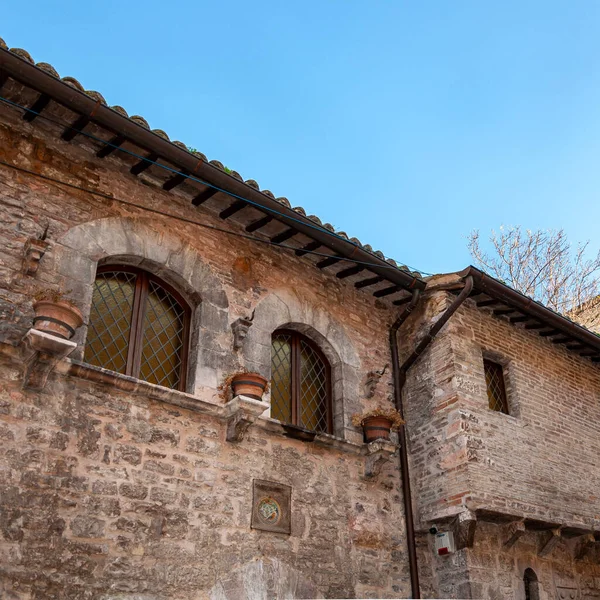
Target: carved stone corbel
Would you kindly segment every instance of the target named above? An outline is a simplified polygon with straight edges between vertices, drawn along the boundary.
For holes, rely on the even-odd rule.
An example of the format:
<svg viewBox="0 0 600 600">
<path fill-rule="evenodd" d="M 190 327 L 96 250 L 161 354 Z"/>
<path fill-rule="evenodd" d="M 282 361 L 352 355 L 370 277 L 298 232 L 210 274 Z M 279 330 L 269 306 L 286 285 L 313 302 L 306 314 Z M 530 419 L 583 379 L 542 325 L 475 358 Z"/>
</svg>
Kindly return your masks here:
<svg viewBox="0 0 600 600">
<path fill-rule="evenodd" d="M 39 262 L 44 255 L 50 243 L 43 239 L 31 238 L 27 240 L 24 249 L 24 254 L 22 267 L 22 271 L 24 275 L 34 276 L 37 271 L 39 266 Z"/>
<path fill-rule="evenodd" d="M 388 365 L 386 364 L 381 370 L 377 371 L 369 371 L 367 374 L 364 386 L 364 394 L 367 399 L 371 398 L 374 396 L 378 382 L 386 371 Z"/>
<path fill-rule="evenodd" d="M 254 311 L 250 317 L 240 317 L 230 325 L 234 336 L 233 347 L 234 351 L 239 350 L 242 346 L 243 342 L 246 337 L 248 333 L 249 328 L 251 327 L 254 316 Z"/>
<path fill-rule="evenodd" d="M 383 466 L 395 453 L 397 449 L 396 445 L 390 442 L 382 440 L 377 440 L 366 444 L 365 449 L 366 455 L 365 459 L 364 476 L 365 479 L 371 479 L 377 477 L 380 473 Z"/>
<path fill-rule="evenodd" d="M 242 440 L 249 427 L 256 419 L 259 416 L 269 408 L 269 404 L 265 402 L 253 399 L 246 396 L 237 396 L 225 405 L 227 423 L 226 440 L 230 442 L 238 442 Z"/>
<path fill-rule="evenodd" d="M 454 520 L 453 525 L 453 530 L 456 550 L 467 548 L 472 548 L 473 545 L 477 522 L 477 518 L 474 512 L 467 509 L 459 513 Z"/>
<path fill-rule="evenodd" d="M 526 529 L 524 521 L 515 521 L 510 523 L 505 526 L 505 535 L 504 548 L 507 549 L 512 548 L 518 540 L 525 533 Z"/>
<path fill-rule="evenodd" d="M 74 351 L 77 347 L 77 343 L 34 329 L 30 329 L 24 339 L 24 359 L 26 367 L 23 387 L 37 391 L 41 391 L 45 386 L 49 375 L 59 362 Z"/>
<path fill-rule="evenodd" d="M 591 532 L 586 534 L 582 535 L 575 550 L 575 554 L 574 556 L 575 560 L 583 560 L 593 548 L 596 544 L 595 536 Z"/>
<path fill-rule="evenodd" d="M 544 557 L 550 554 L 560 541 L 561 537 L 561 527 L 557 527 L 548 531 L 543 540 L 538 553 L 538 557 Z"/>
</svg>

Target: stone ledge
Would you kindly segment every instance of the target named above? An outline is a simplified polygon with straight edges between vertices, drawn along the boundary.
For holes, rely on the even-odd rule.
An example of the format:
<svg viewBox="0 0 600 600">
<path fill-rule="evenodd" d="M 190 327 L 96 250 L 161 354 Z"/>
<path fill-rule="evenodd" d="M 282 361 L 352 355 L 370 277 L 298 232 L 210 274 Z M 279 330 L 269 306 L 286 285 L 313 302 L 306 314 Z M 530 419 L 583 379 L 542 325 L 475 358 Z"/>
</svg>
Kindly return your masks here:
<svg viewBox="0 0 600 600">
<path fill-rule="evenodd" d="M 193 411 L 223 418 L 226 414 L 226 405 L 212 403 L 187 393 L 160 386 L 106 369 L 78 361 L 66 359 L 55 369 L 64 375 L 87 380 L 97 383 L 108 385 L 117 390 L 157 400 Z"/>
<path fill-rule="evenodd" d="M 264 415 L 270 404 L 260 401 L 240 395 L 225 405 L 209 402 L 191 394 L 167 388 L 80 361 L 63 357 L 54 367 L 56 373 L 68 377 L 72 377 L 110 386 L 116 390 L 156 400 L 196 412 L 216 417 L 222 420 L 230 420 L 237 414 L 244 413 L 244 419 L 255 419 L 251 422 L 265 431 L 285 436 L 285 431 L 280 422 Z M 358 443 L 325 433 L 318 433 L 312 443 L 318 446 L 334 449 L 345 453 L 363 456 L 367 459 L 380 461 L 384 453 L 389 458 L 396 452 L 398 445 L 391 441 L 378 440 L 370 444 Z M 16 350 L 12 346 L 6 349 L 2 343 L 2 353 L 14 360 L 18 358 Z"/>
<path fill-rule="evenodd" d="M 365 445 L 356 443 L 333 435 L 322 433 L 318 433 L 312 442 L 307 442 L 315 445 L 332 448 L 339 450 L 346 453 L 357 454 L 355 455 L 365 454 Z M 280 421 L 266 416 L 262 416 L 256 421 L 256 425 L 269 432 L 279 434 L 285 437 L 285 430 Z"/>
</svg>

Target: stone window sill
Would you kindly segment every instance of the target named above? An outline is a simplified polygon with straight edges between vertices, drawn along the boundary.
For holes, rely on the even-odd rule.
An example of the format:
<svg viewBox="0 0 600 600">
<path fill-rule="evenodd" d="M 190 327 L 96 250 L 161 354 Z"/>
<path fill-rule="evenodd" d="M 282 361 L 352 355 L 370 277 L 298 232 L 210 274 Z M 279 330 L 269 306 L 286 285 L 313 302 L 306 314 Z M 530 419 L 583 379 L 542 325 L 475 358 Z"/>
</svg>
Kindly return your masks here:
<svg viewBox="0 0 600 600">
<path fill-rule="evenodd" d="M 55 369 L 62 374 L 111 386 L 117 390 L 157 400 L 197 412 L 214 416 L 226 416 L 225 404 L 219 404 L 207 401 L 191 394 L 153 384 L 146 381 L 125 375 L 100 367 L 74 360 L 66 359 Z"/>
</svg>

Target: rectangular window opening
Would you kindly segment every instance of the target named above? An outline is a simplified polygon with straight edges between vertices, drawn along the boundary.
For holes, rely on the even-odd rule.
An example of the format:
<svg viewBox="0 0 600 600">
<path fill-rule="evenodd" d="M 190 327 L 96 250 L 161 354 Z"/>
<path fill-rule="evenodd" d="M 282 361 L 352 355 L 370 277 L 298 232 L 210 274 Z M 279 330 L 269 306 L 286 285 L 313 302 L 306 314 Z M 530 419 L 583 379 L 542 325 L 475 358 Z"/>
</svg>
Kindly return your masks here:
<svg viewBox="0 0 600 600">
<path fill-rule="evenodd" d="M 509 410 L 504 375 L 503 365 L 484 358 L 484 370 L 486 383 L 486 387 L 489 404 L 489 408 L 494 411 L 501 412 L 505 414 L 509 414 Z"/>
</svg>

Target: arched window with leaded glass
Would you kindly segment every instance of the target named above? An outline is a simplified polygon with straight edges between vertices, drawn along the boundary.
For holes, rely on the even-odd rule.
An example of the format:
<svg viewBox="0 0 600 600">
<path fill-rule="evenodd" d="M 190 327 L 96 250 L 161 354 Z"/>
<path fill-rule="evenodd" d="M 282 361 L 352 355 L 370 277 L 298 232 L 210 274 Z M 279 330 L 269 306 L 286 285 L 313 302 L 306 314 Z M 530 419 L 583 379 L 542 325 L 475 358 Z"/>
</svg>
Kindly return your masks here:
<svg viewBox="0 0 600 600">
<path fill-rule="evenodd" d="M 271 416 L 283 422 L 317 432 L 332 433 L 331 381 L 330 366 L 326 358 L 318 347 L 307 337 L 295 331 L 282 329 L 275 332 L 272 337 L 271 360 Z"/>
<path fill-rule="evenodd" d="M 173 389 L 185 390 L 186 368 L 191 310 L 181 295 L 169 285 L 149 272 L 131 267 L 107 265 L 98 269 L 94 287 L 84 359 L 88 363 Z"/>
</svg>

